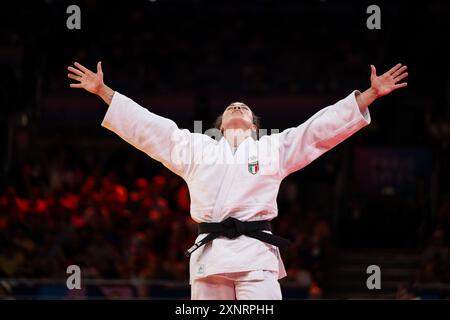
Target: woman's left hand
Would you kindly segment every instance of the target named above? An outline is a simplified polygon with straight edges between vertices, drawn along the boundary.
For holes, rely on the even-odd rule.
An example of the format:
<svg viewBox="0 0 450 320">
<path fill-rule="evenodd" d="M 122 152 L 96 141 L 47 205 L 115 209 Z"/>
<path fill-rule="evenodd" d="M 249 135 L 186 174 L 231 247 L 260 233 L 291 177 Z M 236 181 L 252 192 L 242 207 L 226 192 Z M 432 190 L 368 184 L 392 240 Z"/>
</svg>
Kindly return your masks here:
<svg viewBox="0 0 450 320">
<path fill-rule="evenodd" d="M 376 93 L 377 97 L 381 97 L 388 94 L 393 91 L 400 88 L 406 87 L 408 83 L 404 82 L 400 83 L 400 81 L 407 77 L 409 73 L 405 72 L 408 66 L 403 66 L 399 63 L 391 69 L 382 75 L 378 76 L 376 74 L 376 70 L 375 66 L 371 65 L 371 89 Z"/>
</svg>

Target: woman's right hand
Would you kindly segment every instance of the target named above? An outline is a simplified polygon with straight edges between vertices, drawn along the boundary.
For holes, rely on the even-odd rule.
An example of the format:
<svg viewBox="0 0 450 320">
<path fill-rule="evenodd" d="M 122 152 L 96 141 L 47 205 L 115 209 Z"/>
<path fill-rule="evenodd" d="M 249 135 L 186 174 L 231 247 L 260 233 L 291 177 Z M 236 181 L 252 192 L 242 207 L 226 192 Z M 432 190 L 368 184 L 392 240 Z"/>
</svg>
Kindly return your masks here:
<svg viewBox="0 0 450 320">
<path fill-rule="evenodd" d="M 82 88 L 94 94 L 98 95 L 104 86 L 103 78 L 103 74 L 101 65 L 101 61 L 97 63 L 97 74 L 91 71 L 82 65 L 77 62 L 73 63 L 77 68 L 69 66 L 68 69 L 71 73 L 68 73 L 68 78 L 70 78 L 80 82 L 81 83 L 71 83 L 70 86 L 72 88 Z"/>
<path fill-rule="evenodd" d="M 72 88 L 82 88 L 90 92 L 99 96 L 109 105 L 111 104 L 115 91 L 110 88 L 104 84 L 103 79 L 103 74 L 101 65 L 101 61 L 97 63 L 97 73 L 94 73 L 80 64 L 76 62 L 74 64 L 77 68 L 69 66 L 68 70 L 73 73 L 68 73 L 68 77 L 75 80 L 81 83 L 71 83 L 70 86 Z"/>
</svg>

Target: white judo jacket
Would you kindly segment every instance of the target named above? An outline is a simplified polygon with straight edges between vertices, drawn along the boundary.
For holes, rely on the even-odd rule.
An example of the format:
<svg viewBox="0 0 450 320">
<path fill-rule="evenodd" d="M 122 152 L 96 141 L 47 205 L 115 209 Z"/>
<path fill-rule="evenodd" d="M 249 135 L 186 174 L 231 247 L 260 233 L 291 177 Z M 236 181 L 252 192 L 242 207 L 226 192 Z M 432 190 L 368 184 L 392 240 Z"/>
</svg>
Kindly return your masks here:
<svg viewBox="0 0 450 320">
<path fill-rule="evenodd" d="M 192 133 L 185 129 L 180 129 L 173 121 L 155 114 L 118 92 L 115 93 L 101 125 L 114 132 L 127 142 L 161 163 L 185 180 L 189 189 L 191 200 L 191 218 L 197 222 L 219 222 L 230 216 L 243 221 L 271 220 L 278 215 L 276 199 L 281 181 L 291 173 L 302 168 L 362 128 L 370 124 L 370 114 L 368 109 L 362 114 L 356 101 L 356 96 L 359 92 L 355 90 L 345 98 L 334 104 L 320 110 L 299 126 L 287 129 L 279 133 L 264 136 L 256 140 L 250 137 L 244 140 L 234 154 L 226 138 L 216 140 L 205 134 Z M 262 270 L 277 272 L 279 280 L 287 275 L 278 248 L 258 240 L 243 235 L 233 239 L 220 237 L 196 250 L 190 257 L 190 284 L 194 279 L 219 274 L 249 271 L 255 275 Z M 207 235 L 203 234 L 197 237 L 196 242 Z"/>
</svg>

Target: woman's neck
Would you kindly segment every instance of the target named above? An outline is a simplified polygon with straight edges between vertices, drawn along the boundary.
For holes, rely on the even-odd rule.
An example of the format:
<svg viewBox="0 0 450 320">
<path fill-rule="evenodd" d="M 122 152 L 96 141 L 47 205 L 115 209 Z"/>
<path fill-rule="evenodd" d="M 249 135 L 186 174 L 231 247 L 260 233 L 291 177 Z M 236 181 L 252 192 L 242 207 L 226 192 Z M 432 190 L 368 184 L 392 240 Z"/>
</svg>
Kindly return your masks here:
<svg viewBox="0 0 450 320">
<path fill-rule="evenodd" d="M 247 138 L 251 136 L 251 130 L 249 129 L 245 130 L 241 129 L 226 129 L 224 132 L 224 136 L 225 138 L 228 142 L 233 150 L 235 151 L 243 141 Z"/>
</svg>

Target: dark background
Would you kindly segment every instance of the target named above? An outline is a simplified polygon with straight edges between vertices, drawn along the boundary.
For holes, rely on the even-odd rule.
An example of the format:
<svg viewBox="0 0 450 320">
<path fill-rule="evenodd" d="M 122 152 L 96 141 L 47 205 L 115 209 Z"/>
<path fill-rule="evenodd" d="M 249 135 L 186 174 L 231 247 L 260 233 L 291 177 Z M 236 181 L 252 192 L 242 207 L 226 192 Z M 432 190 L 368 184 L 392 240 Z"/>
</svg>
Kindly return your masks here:
<svg viewBox="0 0 450 320">
<path fill-rule="evenodd" d="M 189 216 L 189 196 L 184 182 L 165 168 L 100 126 L 107 106 L 98 97 L 69 87 L 66 68 L 76 60 L 92 70 L 101 59 L 106 83 L 156 113 L 174 120 L 179 126 L 193 130 L 193 120 L 203 120 L 203 131 L 211 127 L 214 120 L 231 101 L 245 101 L 262 119 L 263 128 L 280 130 L 300 124 L 315 112 L 358 89 L 362 91 L 370 87 L 370 63 L 382 74 L 399 62 L 409 66 L 408 86 L 379 100 L 369 107 L 373 123 L 283 182 L 278 199 L 279 217 L 273 221 L 277 234 L 293 239 L 293 244 L 283 256 L 289 275 L 281 284 L 286 298 L 415 298 L 448 298 L 449 190 L 449 113 L 450 93 L 448 36 L 450 7 L 446 1 L 409 2 L 289 1 L 193 1 L 160 0 L 153 1 L 39 1 L 2 4 L 0 15 L 0 128 L 1 132 L 0 291 L 5 297 L 71 297 L 63 287 L 68 264 L 80 265 L 87 285 L 80 297 L 135 297 L 148 298 L 189 296 L 187 260 L 182 254 L 192 243 L 197 230 Z M 365 289 L 366 266 L 377 263 L 385 271 L 383 290 L 375 293 Z M 366 8 L 373 3 L 381 7 L 381 30 L 368 30 Z M 73 3 L 81 8 L 81 30 L 68 30 L 66 8 Z M 144 284 L 138 285 L 130 279 L 138 279 Z"/>
</svg>

